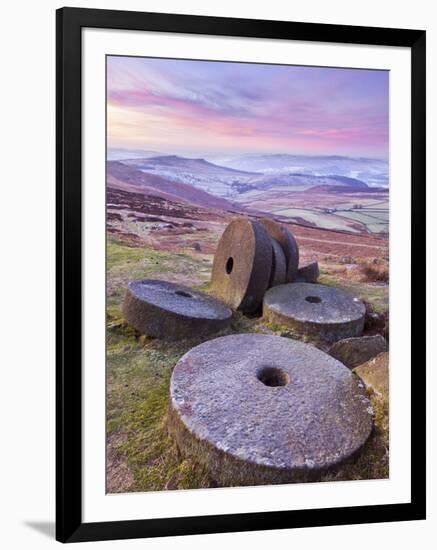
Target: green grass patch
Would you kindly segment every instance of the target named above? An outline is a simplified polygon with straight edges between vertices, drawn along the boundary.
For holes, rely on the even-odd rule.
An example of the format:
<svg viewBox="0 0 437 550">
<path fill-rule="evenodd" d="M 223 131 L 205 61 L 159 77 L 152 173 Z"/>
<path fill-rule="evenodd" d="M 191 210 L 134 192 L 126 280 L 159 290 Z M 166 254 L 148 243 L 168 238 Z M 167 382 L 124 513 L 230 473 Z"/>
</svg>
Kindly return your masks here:
<svg viewBox="0 0 437 550">
<path fill-rule="evenodd" d="M 143 278 L 160 278 L 181 282 L 199 290 L 208 292 L 212 258 L 183 252 L 176 253 L 131 247 L 109 240 L 107 251 L 107 287 L 107 435 L 117 439 L 116 452 L 132 473 L 133 481 L 128 487 L 129 491 L 153 491 L 167 489 L 190 489 L 214 486 L 205 469 L 195 462 L 181 458 L 174 443 L 167 433 L 166 420 L 169 403 L 169 384 L 172 370 L 182 355 L 205 339 L 193 339 L 175 343 L 162 341 L 139 335 L 134 329 L 124 322 L 121 311 L 121 303 L 129 280 Z M 319 282 L 342 288 L 370 302 L 376 310 L 386 310 L 388 306 L 388 288 L 364 283 L 354 283 L 323 274 Z M 249 332 L 279 335 L 292 338 L 300 338 L 287 327 L 268 323 L 260 317 L 248 317 L 236 312 L 233 318 L 230 328 L 218 335 Z M 348 475 L 355 479 L 379 476 L 383 473 L 384 463 L 381 458 L 383 450 L 382 442 L 371 440 L 364 457 L 351 468 Z M 304 340 L 324 349 L 322 344 L 308 338 Z M 121 485 L 115 490 L 124 490 Z"/>
</svg>

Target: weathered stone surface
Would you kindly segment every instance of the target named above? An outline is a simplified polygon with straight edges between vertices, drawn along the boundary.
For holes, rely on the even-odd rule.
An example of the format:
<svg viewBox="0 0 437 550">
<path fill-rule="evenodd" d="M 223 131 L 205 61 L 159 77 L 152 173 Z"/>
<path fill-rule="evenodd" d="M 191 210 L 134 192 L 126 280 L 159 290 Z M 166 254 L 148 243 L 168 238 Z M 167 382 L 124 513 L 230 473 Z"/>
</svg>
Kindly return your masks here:
<svg viewBox="0 0 437 550">
<path fill-rule="evenodd" d="M 334 343 L 329 350 L 329 354 L 337 359 L 350 368 L 356 367 L 376 356 L 380 353 L 388 351 L 388 344 L 384 337 L 380 335 L 376 335 L 372 336 L 368 336 L 356 337 L 344 339 Z"/>
<path fill-rule="evenodd" d="M 319 265 L 318 262 L 313 262 L 311 263 L 299 268 L 297 273 L 296 282 L 315 283 L 320 275 Z"/>
<path fill-rule="evenodd" d="M 174 283 L 157 280 L 147 279 L 129 282 L 123 305 L 123 314 L 126 320 L 142 333 L 146 335 L 172 340 L 188 338 L 216 333 L 229 325 L 233 312 L 223 304 L 214 298 L 205 294 Z"/>
<path fill-rule="evenodd" d="M 203 464 L 217 483 L 224 486 L 249 485 L 317 480 L 327 469 L 332 470 L 360 449 L 370 434 L 372 427 L 372 409 L 363 385 L 352 372 L 336 360 L 313 346 L 287 338 L 252 333 L 227 336 L 208 341 L 192 349 L 180 359 L 173 372 L 170 387 L 169 432 L 175 438 L 181 453 Z"/>
<path fill-rule="evenodd" d="M 286 262 L 285 255 L 280 244 L 275 239 L 271 239 L 272 243 L 272 262 L 270 278 L 268 286 L 270 288 L 282 284 L 286 283 Z"/>
<path fill-rule="evenodd" d="M 359 299 L 341 290 L 320 284 L 300 283 L 293 283 L 275 287 L 269 290 L 265 295 L 263 307 L 263 314 L 267 320 L 288 326 L 301 334 L 313 335 L 329 342 L 333 342 L 347 337 L 360 336 L 363 330 L 365 313 L 365 306 Z"/>
<path fill-rule="evenodd" d="M 282 246 L 286 261 L 286 282 L 290 282 L 294 281 L 297 275 L 299 260 L 299 249 L 296 241 L 293 235 L 285 226 L 267 218 L 264 218 L 259 221 L 266 229 L 271 238 L 276 240 Z"/>
<path fill-rule="evenodd" d="M 211 281 L 213 294 L 233 308 L 245 312 L 253 312 L 259 307 L 269 282 L 272 262 L 272 245 L 271 240 L 264 226 L 257 222 L 244 218 L 239 218 L 231 222 L 225 230 L 220 240 L 214 257 Z"/>
<path fill-rule="evenodd" d="M 383 352 L 374 358 L 359 366 L 352 371 L 361 378 L 370 394 L 388 403 L 389 399 L 389 352 Z"/>
</svg>

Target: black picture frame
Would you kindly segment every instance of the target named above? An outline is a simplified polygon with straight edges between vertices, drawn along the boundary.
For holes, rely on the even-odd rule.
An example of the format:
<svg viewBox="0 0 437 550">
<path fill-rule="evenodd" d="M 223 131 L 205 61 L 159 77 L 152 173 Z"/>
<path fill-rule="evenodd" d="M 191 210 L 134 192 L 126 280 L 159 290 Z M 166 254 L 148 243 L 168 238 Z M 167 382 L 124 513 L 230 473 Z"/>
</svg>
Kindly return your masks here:
<svg viewBox="0 0 437 550">
<path fill-rule="evenodd" d="M 414 30 L 196 16 L 70 8 L 61 8 L 56 13 L 57 116 L 57 314 L 56 448 L 56 539 L 62 542 L 70 542 L 228 532 L 318 526 L 417 520 L 425 518 L 425 469 L 425 199 L 425 63 L 426 33 L 422 30 Z M 91 523 L 82 523 L 82 400 L 81 396 L 82 306 L 81 274 L 82 270 L 81 161 L 81 31 L 84 27 L 277 39 L 404 47 L 411 48 L 411 89 L 412 269 L 412 357 L 411 388 L 412 410 L 411 503 L 254 513 Z"/>
</svg>

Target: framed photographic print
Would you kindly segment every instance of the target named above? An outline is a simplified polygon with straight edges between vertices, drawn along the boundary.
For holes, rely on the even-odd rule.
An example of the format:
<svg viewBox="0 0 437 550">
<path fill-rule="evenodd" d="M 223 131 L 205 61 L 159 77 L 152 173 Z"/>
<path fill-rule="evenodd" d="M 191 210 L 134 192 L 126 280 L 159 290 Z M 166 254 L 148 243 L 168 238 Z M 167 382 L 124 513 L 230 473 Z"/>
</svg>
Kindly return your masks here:
<svg viewBox="0 0 437 550">
<path fill-rule="evenodd" d="M 57 539 L 64 542 L 425 519 L 425 31 L 66 8 L 57 11 Z"/>
</svg>

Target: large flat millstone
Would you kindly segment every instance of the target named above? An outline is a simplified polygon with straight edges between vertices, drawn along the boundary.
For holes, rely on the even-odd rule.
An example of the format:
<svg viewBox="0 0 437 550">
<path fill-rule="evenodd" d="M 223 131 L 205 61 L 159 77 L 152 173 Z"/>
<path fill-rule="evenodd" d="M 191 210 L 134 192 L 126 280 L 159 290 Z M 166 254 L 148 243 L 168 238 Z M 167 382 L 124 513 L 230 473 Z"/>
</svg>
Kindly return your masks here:
<svg viewBox="0 0 437 550">
<path fill-rule="evenodd" d="M 335 468 L 359 449 L 367 439 L 372 429 L 372 409 L 363 384 L 349 369 L 333 358 L 311 345 L 287 338 L 252 333 L 227 336 L 208 341 L 192 349 L 179 360 L 172 374 L 170 390 L 169 432 L 175 438 L 181 453 L 203 464 L 216 482 L 223 486 L 250 485 L 316 480 L 328 469 Z"/>
<path fill-rule="evenodd" d="M 361 336 L 364 327 L 365 313 L 365 306 L 361 300 L 342 290 L 320 284 L 300 283 L 293 283 L 275 287 L 269 290 L 264 297 L 263 314 L 267 320 L 285 325 L 290 327 L 300 334 L 306 334 L 316 336 L 326 341 L 333 342 L 344 338 Z"/>
<path fill-rule="evenodd" d="M 232 311 L 222 303 L 212 297 L 184 286 L 165 281 L 147 279 L 129 282 L 122 308 L 125 319 L 139 331 L 146 335 L 173 340 L 212 334 L 217 332 L 229 325 L 232 315 Z"/>
<path fill-rule="evenodd" d="M 234 309 L 249 313 L 256 311 L 259 307 L 269 283 L 272 263 L 272 244 L 269 236 L 264 226 L 257 222 L 244 218 L 239 218 L 231 222 L 226 228 L 218 244 L 213 263 L 211 281 L 213 294 Z"/>
</svg>

